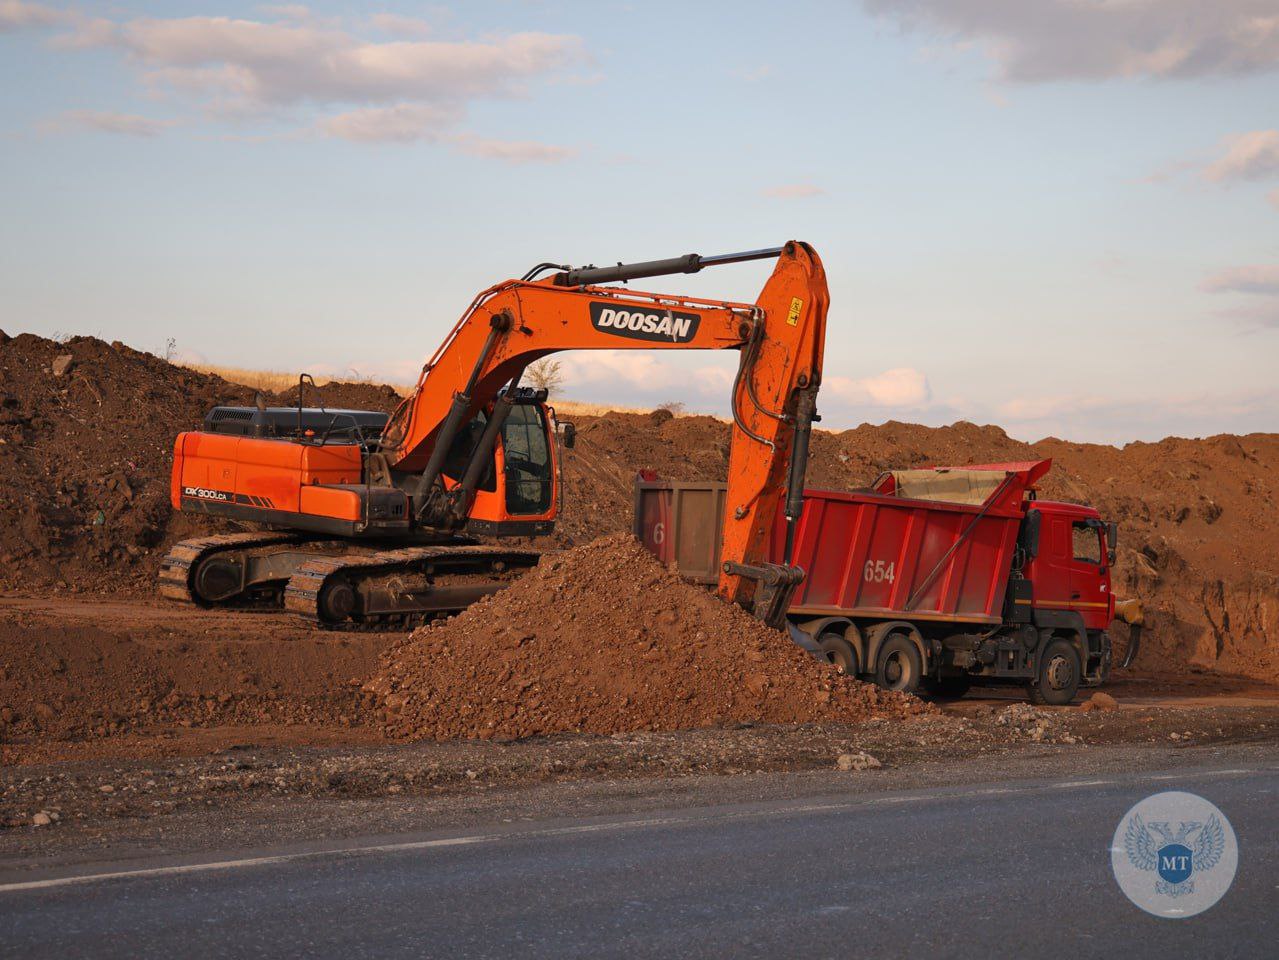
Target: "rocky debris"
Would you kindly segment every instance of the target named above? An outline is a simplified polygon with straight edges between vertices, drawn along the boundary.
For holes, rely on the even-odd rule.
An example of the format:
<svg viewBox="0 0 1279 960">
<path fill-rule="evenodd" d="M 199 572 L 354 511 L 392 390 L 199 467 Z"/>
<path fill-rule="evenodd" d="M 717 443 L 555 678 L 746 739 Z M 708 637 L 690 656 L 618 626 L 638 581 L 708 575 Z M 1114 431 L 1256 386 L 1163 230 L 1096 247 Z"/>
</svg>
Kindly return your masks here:
<svg viewBox="0 0 1279 960">
<path fill-rule="evenodd" d="M 836 768 L 841 771 L 862 771 L 870 769 L 880 769 L 883 765 L 877 758 L 863 751 L 859 751 L 855 753 L 845 753 L 838 756 L 836 762 Z"/>
<path fill-rule="evenodd" d="M 74 363 L 74 356 L 71 354 L 61 354 L 54 358 L 51 365 L 51 372 L 56 377 L 61 377 L 70 371 Z"/>
<path fill-rule="evenodd" d="M 31 824 L 36 827 L 50 826 L 54 822 L 57 815 L 47 811 L 41 810 L 31 817 Z"/>
<path fill-rule="evenodd" d="M 1080 705 L 1081 712 L 1088 712 L 1096 710 L 1101 710 L 1105 711 L 1118 709 L 1118 701 L 1111 695 L 1102 691 L 1095 691 L 1089 699 Z"/>
<path fill-rule="evenodd" d="M 1038 708 L 1026 703 L 1017 703 L 998 711 L 994 718 L 995 725 L 1007 729 L 1012 738 L 1036 742 L 1074 744 L 1080 741 L 1070 730 L 1070 721 L 1063 711 Z"/>
<path fill-rule="evenodd" d="M 446 795 L 479 795 L 520 785 L 561 782 L 748 775 L 779 771 L 837 771 L 838 757 L 865 754 L 894 769 L 988 755 L 1003 756 L 1071 749 L 1019 736 L 997 722 L 998 712 L 988 711 L 970 719 L 939 711 L 899 718 L 872 718 L 861 724 L 750 725 L 671 732 L 633 732 L 608 736 L 568 734 L 503 743 L 471 740 L 338 748 L 283 748 L 245 744 L 193 756 L 35 766 L 0 765 L 0 832 L 30 827 L 35 812 L 47 812 L 56 825 L 71 829 L 75 842 L 94 838 L 73 831 L 122 818 L 144 819 L 199 809 L 235 809 L 235 804 L 319 797 L 341 800 L 365 797 L 436 798 Z M 1094 743 L 1151 743 L 1155 749 L 1193 749 L 1185 737 L 1196 730 L 1196 742 L 1236 742 L 1274 738 L 1275 709 L 1190 708 L 1173 710 L 1135 706 L 1123 711 L 1084 715 L 1072 710 L 1058 713 L 1075 737 Z M 108 827 L 98 842 L 115 839 Z M 116 787 L 110 794 L 99 790 L 106 782 Z"/>
<path fill-rule="evenodd" d="M 376 696 L 389 735 L 410 739 L 517 738 L 569 730 L 601 733 L 682 729 L 745 723 L 857 722 L 873 715 L 904 717 L 932 709 L 921 701 L 843 677 L 740 609 L 667 571 L 629 535 L 619 535 L 546 557 L 532 573 L 452 619 L 422 629 L 390 647 L 366 690 Z"/>
</svg>

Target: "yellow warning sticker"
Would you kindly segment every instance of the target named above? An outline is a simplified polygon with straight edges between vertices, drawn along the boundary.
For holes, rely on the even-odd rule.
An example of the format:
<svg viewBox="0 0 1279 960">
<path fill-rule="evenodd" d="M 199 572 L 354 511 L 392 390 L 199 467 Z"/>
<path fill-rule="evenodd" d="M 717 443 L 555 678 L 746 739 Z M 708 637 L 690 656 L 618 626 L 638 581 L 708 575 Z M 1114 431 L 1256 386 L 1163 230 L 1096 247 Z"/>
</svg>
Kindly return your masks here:
<svg viewBox="0 0 1279 960">
<path fill-rule="evenodd" d="M 799 298 L 792 298 L 787 321 L 788 325 L 796 326 L 803 307 L 803 300 Z"/>
</svg>

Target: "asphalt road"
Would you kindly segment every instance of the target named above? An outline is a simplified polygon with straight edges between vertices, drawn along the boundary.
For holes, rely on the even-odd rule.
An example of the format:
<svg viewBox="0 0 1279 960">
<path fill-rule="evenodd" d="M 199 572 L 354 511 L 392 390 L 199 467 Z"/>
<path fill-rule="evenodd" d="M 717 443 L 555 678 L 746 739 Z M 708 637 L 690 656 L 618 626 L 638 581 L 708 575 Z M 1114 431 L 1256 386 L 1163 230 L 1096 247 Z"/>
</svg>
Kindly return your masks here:
<svg viewBox="0 0 1279 960">
<path fill-rule="evenodd" d="M 1102 956 L 1116 960 L 1169 956 L 1274 957 L 1279 929 L 1279 768 L 1116 776 L 823 797 L 572 821 L 498 825 L 488 830 L 374 839 L 280 855 L 263 849 L 186 863 L 92 868 L 93 872 L 0 883 L 0 955 L 7 957 L 431 957 L 883 957 Z M 1115 824 L 1137 799 L 1170 788 L 1207 796 L 1229 816 L 1240 842 L 1239 869 L 1233 888 L 1208 912 L 1186 920 L 1158 920 L 1131 905 L 1112 880 L 1109 847 Z"/>
</svg>

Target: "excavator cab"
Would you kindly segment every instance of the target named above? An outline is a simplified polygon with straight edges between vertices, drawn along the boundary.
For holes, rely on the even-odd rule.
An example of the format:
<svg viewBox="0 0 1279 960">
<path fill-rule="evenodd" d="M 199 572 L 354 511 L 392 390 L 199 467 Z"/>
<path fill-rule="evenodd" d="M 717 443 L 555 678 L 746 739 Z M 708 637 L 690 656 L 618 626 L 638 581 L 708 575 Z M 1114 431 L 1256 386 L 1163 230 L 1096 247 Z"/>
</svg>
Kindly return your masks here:
<svg viewBox="0 0 1279 960">
<path fill-rule="evenodd" d="M 486 459 L 463 530 L 468 533 L 483 536 L 538 535 L 548 533 L 553 525 L 558 501 L 556 482 L 558 476 L 553 419 L 545 402 L 547 392 L 526 389 L 516 390 L 511 411 L 503 421 L 497 441 Z M 452 492 L 460 487 L 494 410 L 491 405 L 462 426 L 451 445 L 441 470 L 444 489 Z"/>
</svg>

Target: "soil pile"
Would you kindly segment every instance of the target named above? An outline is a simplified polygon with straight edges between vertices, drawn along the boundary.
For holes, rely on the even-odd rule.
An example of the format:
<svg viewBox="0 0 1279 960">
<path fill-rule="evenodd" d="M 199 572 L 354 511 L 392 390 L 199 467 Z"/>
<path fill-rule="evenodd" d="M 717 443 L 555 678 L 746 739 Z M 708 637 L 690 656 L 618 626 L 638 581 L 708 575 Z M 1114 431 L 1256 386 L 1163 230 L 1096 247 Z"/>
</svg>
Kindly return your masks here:
<svg viewBox="0 0 1279 960">
<path fill-rule="evenodd" d="M 1131 443 L 1121 448 L 1048 439 L 1031 444 L 1012 439 L 997 427 L 960 422 L 942 429 L 892 422 L 837 432 L 814 430 L 808 480 L 811 488 L 862 489 L 887 469 L 1053 458 L 1054 468 L 1041 484 L 1041 497 L 1091 504 L 1120 524 L 1119 556 L 1114 573 L 1117 594 L 1143 598 L 1149 612 L 1139 665 L 1145 669 L 1208 668 L 1270 680 L 1279 679 L 1279 567 L 1272 547 L 1279 539 L 1279 435 L 1216 436 L 1198 440 L 1171 438 L 1155 443 Z M 631 528 L 634 471 L 648 467 L 673 480 L 725 479 L 730 426 L 709 417 L 668 418 L 617 413 L 599 418 L 578 418 L 578 445 L 565 456 L 566 506 L 562 534 L 572 541 Z"/>
<path fill-rule="evenodd" d="M 252 404 L 255 391 L 209 375 L 198 373 L 120 344 L 83 336 L 57 342 L 26 334 L 9 339 L 0 333 L 0 589 L 69 586 L 84 592 L 149 591 L 159 559 L 172 541 L 213 529 L 211 522 L 174 515 L 168 500 L 173 442 L 178 432 L 196 427 L 214 404 Z M 319 400 L 333 407 L 357 399 L 376 409 L 389 409 L 398 398 L 391 389 L 363 384 L 332 384 L 320 389 Z M 287 397 L 267 396 L 268 403 L 289 404 Z"/>
<path fill-rule="evenodd" d="M 856 722 L 874 715 L 900 717 L 929 710 L 921 701 L 846 678 L 800 649 L 782 634 L 665 569 L 628 535 L 619 535 L 546 557 L 531 574 L 455 618 L 419 630 L 386 650 L 379 673 L 365 688 L 380 699 L 388 735 L 413 739 L 513 738 L 567 731 L 600 733 L 684 729 L 744 723 Z"/>
</svg>

